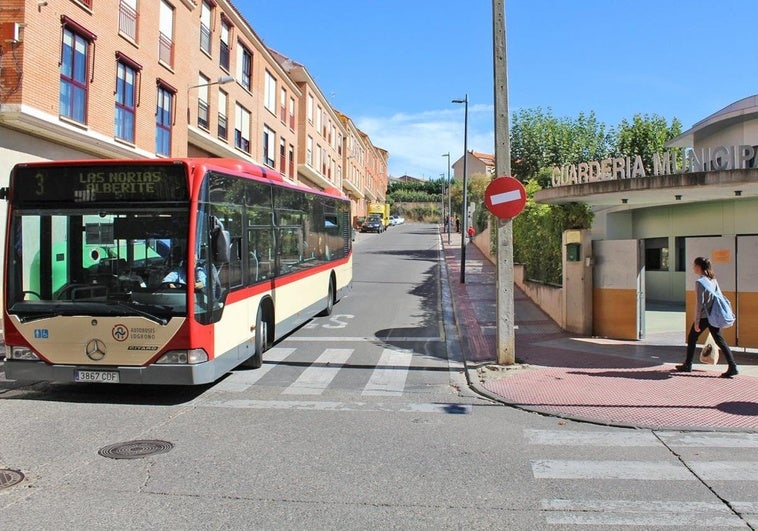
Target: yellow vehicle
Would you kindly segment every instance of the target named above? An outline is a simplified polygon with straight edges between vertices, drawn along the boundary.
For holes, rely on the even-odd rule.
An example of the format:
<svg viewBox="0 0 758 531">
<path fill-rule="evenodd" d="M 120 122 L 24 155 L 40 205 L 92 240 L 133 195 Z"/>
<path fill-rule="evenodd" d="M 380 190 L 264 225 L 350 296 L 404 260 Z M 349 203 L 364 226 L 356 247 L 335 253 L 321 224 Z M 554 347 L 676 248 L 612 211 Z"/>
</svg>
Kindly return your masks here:
<svg viewBox="0 0 758 531">
<path fill-rule="evenodd" d="M 368 209 L 368 215 L 376 214 L 381 216 L 384 227 L 387 228 L 390 224 L 390 205 L 383 203 L 370 203 Z"/>
</svg>

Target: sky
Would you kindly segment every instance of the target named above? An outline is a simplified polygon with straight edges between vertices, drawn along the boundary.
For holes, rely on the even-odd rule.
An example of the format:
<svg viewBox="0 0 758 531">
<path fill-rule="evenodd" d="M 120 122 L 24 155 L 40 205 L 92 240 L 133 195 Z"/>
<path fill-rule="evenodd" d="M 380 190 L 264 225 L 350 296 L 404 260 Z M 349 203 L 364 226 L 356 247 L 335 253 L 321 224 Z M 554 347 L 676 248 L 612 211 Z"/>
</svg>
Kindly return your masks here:
<svg viewBox="0 0 758 531">
<path fill-rule="evenodd" d="M 450 102 L 469 96 L 468 149 L 492 153 L 494 149 L 494 110 L 492 50 L 492 1 L 483 0 L 236 0 L 236 4 L 266 45 L 304 64 L 334 108 L 350 116 L 377 146 L 390 151 L 389 175 L 437 178 L 447 171 L 447 160 L 441 154 L 450 152 L 453 162 L 462 156 L 464 107 Z M 756 0 L 506 0 L 509 100 L 510 112 L 533 107 L 551 108 L 555 115 L 571 117 L 594 110 L 599 119 L 612 127 L 637 113 L 656 113 L 668 119 L 679 118 L 685 129 L 733 102 L 758 93 L 758 31 L 751 29 Z"/>
</svg>

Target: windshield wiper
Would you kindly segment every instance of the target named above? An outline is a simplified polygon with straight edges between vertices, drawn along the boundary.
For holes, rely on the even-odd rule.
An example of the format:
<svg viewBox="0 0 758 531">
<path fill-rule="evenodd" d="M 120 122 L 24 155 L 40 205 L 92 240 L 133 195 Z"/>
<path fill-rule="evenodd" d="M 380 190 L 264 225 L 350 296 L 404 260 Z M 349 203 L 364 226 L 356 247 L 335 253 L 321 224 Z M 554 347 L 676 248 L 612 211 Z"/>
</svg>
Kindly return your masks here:
<svg viewBox="0 0 758 531">
<path fill-rule="evenodd" d="M 127 308 L 139 315 L 147 318 L 163 326 L 164 326 L 168 323 L 168 319 L 161 317 L 155 315 L 147 311 L 138 308 L 133 305 L 134 303 L 130 304 L 123 301 L 113 301 L 112 303 L 121 307 Z"/>
</svg>

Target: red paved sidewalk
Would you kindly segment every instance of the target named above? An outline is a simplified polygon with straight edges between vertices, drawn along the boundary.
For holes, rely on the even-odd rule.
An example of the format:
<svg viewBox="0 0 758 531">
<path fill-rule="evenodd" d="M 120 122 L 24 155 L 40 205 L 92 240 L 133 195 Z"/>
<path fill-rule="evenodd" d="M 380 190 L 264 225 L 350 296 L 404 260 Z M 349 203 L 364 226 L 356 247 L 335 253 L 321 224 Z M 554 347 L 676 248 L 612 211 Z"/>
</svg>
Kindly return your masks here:
<svg viewBox="0 0 758 531">
<path fill-rule="evenodd" d="M 476 246 L 468 244 L 466 254 L 466 284 L 460 284 L 460 234 L 454 234 L 451 245 L 442 237 L 454 310 L 472 386 L 480 392 L 503 402 L 529 410 L 574 419 L 613 425 L 663 429 L 724 430 L 758 431 L 758 357 L 748 354 L 736 355 L 742 373 L 734 379 L 717 378 L 726 366 L 709 367 L 697 365 L 696 370 L 688 374 L 677 373 L 673 368 L 684 356 L 684 345 L 660 345 L 569 336 L 564 332 L 517 288 L 515 297 L 516 347 L 517 359 L 525 367 L 506 371 L 508 376 L 479 379 L 479 372 L 499 374 L 482 367 L 496 362 L 495 268 Z"/>
</svg>

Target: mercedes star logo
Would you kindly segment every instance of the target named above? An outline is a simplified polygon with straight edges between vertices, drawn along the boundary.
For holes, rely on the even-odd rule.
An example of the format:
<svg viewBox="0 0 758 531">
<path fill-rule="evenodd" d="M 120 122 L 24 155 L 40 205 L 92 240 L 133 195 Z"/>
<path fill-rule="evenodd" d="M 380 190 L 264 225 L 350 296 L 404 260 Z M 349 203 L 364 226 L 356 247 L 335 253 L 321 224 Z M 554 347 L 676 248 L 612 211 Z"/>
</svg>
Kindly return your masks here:
<svg viewBox="0 0 758 531">
<path fill-rule="evenodd" d="M 104 342 L 98 339 L 91 339 L 86 345 L 85 351 L 87 356 L 94 361 L 98 361 L 102 360 L 106 356 L 107 348 Z"/>
</svg>

